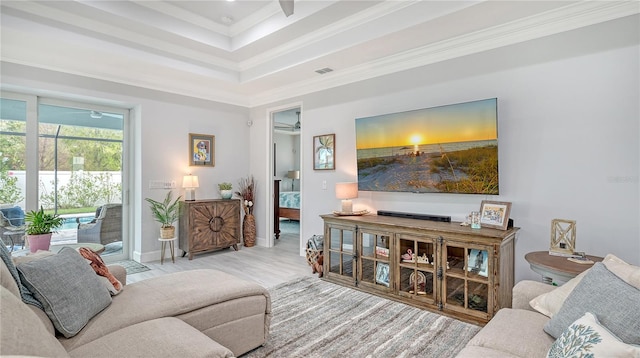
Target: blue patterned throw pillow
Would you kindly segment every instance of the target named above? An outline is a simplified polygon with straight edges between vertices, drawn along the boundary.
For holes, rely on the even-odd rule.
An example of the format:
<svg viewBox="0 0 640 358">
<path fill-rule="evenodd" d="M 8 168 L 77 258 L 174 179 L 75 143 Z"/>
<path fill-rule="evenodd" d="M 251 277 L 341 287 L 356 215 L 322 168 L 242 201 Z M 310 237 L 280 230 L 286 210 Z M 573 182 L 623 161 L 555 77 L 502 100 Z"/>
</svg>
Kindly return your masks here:
<svg viewBox="0 0 640 358">
<path fill-rule="evenodd" d="M 589 312 L 571 324 L 553 344 L 547 354 L 547 358 L 564 358 L 577 357 L 592 358 L 605 357 L 609 358 L 614 357 L 640 357 L 640 347 L 638 346 L 625 344 L 608 330 L 600 324 L 596 317 Z"/>
</svg>

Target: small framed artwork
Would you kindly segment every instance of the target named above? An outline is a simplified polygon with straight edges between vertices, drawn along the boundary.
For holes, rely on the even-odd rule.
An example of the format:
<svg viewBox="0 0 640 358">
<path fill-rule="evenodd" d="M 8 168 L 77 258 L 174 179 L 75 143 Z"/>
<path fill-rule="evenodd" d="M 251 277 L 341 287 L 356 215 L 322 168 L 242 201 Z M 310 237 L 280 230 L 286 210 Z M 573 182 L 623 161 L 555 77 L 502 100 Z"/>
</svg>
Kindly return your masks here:
<svg viewBox="0 0 640 358">
<path fill-rule="evenodd" d="M 570 256 L 574 255 L 576 244 L 576 221 L 559 219 L 553 219 L 551 223 L 551 236 L 549 254 L 563 256 L 563 255 Z"/>
<path fill-rule="evenodd" d="M 488 254 L 486 250 L 470 249 L 468 257 L 468 263 L 467 267 L 469 272 L 475 273 L 488 278 L 488 264 L 489 260 L 488 258 Z"/>
<path fill-rule="evenodd" d="M 511 206 L 511 202 L 506 202 L 488 201 L 484 200 L 481 202 L 480 215 L 480 223 L 482 227 L 497 228 L 495 229 L 507 230 Z"/>
<path fill-rule="evenodd" d="M 389 287 L 389 265 L 386 263 L 379 262 L 377 265 L 376 272 L 376 283 Z"/>
<path fill-rule="evenodd" d="M 313 152 L 314 158 L 313 162 L 314 170 L 335 170 L 335 134 L 326 134 L 326 135 L 313 136 Z"/>
<path fill-rule="evenodd" d="M 208 166 L 213 167 L 215 164 L 215 136 L 202 134 L 197 134 L 189 133 L 189 166 Z"/>
</svg>

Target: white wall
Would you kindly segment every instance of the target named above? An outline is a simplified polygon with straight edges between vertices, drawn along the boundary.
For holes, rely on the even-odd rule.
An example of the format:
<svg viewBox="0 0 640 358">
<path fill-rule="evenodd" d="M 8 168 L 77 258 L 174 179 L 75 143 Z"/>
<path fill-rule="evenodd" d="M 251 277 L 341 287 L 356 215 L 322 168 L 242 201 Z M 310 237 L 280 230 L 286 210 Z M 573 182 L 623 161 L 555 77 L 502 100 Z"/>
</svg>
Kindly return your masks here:
<svg viewBox="0 0 640 358">
<path fill-rule="evenodd" d="M 292 191 L 292 179 L 287 177 L 288 171 L 293 170 L 299 170 L 299 148 L 300 144 L 299 135 L 284 134 L 275 132 L 273 137 L 276 144 L 276 172 L 275 179 L 281 179 L 281 191 Z M 299 180 L 294 180 L 294 190 L 299 190 Z"/>
<path fill-rule="evenodd" d="M 248 109 L 123 85 L 12 64 L 2 63 L 1 73 L 3 89 L 10 89 L 27 93 L 36 93 L 57 98 L 89 101 L 129 108 L 134 108 L 130 131 L 134 152 L 131 157 L 133 177 L 129 205 L 132 215 L 131 232 L 133 259 L 144 261 L 158 260 L 160 256 L 160 244 L 157 240 L 159 225 L 155 222 L 144 198 L 163 199 L 167 190 L 149 189 L 149 180 L 176 180 L 177 188 L 173 189 L 174 197 L 185 194 L 181 186 L 183 176 L 191 173 L 199 177 L 200 188 L 196 189 L 196 199 L 220 198 L 217 186 L 219 182 L 232 182 L 236 190 L 240 178 L 249 175 L 249 145 Z M 188 167 L 188 133 L 215 135 L 215 167 Z"/>
<path fill-rule="evenodd" d="M 335 182 L 356 180 L 355 118 L 494 97 L 498 97 L 499 135 L 500 196 L 360 192 L 360 197 L 354 201 L 354 207 L 447 215 L 459 220 L 471 211 L 478 210 L 482 199 L 513 202 L 511 216 L 520 229 L 516 246 L 516 279 L 538 279 L 524 259 L 526 252 L 549 249 L 550 223 L 555 218 L 577 220 L 577 249 L 595 255 L 613 253 L 633 264 L 640 264 L 640 210 L 639 169 L 640 155 L 639 62 L 638 17 L 634 16 L 558 35 L 367 81 L 302 97 L 305 119 L 301 141 L 303 153 L 311 151 L 313 135 L 336 133 L 336 171 L 313 171 L 310 156 L 303 155 L 302 239 L 324 232 L 320 215 L 340 207 L 333 190 Z M 264 108 L 255 108 L 251 114 L 258 122 L 264 115 Z M 320 189 L 325 179 L 328 183 L 328 190 Z"/>
</svg>

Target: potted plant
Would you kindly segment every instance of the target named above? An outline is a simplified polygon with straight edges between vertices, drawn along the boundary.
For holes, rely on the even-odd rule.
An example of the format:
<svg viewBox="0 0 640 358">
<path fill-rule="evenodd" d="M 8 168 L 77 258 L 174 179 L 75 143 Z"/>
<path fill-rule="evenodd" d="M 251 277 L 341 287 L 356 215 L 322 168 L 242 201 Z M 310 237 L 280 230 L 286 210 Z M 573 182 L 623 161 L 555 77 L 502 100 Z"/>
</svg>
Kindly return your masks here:
<svg viewBox="0 0 640 358">
<path fill-rule="evenodd" d="M 25 216 L 25 221 L 27 224 L 26 231 L 28 243 L 30 248 L 30 252 L 34 253 L 38 250 L 49 250 L 52 234 L 57 229 L 63 225 L 64 219 L 56 214 L 45 213 L 41 205 L 40 210 L 28 212 Z"/>
<path fill-rule="evenodd" d="M 223 182 L 218 184 L 219 190 L 222 198 L 225 199 L 231 199 L 231 198 L 233 194 L 232 188 L 232 184 L 227 182 Z"/>
<path fill-rule="evenodd" d="M 180 195 L 176 200 L 172 202 L 172 191 L 169 191 L 162 202 L 157 201 L 150 198 L 144 198 L 149 203 L 153 215 L 156 221 L 161 224 L 160 233 L 160 238 L 166 239 L 175 237 L 175 228 L 173 224 L 178 218 L 178 204 L 181 197 Z"/>
</svg>

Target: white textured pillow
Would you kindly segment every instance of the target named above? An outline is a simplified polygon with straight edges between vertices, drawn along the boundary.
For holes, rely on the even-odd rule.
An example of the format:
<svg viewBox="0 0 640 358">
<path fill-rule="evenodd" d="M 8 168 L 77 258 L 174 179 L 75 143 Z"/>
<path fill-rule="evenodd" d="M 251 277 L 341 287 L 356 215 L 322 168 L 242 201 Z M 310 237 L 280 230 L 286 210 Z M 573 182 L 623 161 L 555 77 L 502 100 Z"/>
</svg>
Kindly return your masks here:
<svg viewBox="0 0 640 358">
<path fill-rule="evenodd" d="M 550 292 L 540 295 L 530 301 L 531 307 L 537 311 L 551 318 L 560 310 L 566 299 L 573 290 L 587 273 L 590 269 L 583 272 L 563 285 Z M 640 267 L 629 264 L 612 254 L 608 254 L 602 261 L 609 270 L 624 281 L 637 288 L 640 289 Z"/>
<path fill-rule="evenodd" d="M 625 344 L 605 327 L 601 325 L 595 316 L 588 312 L 571 324 L 553 344 L 547 354 L 547 358 L 557 358 L 587 356 L 595 358 L 602 357 L 612 358 L 613 357 L 631 357 L 640 358 L 640 346 Z"/>
</svg>

